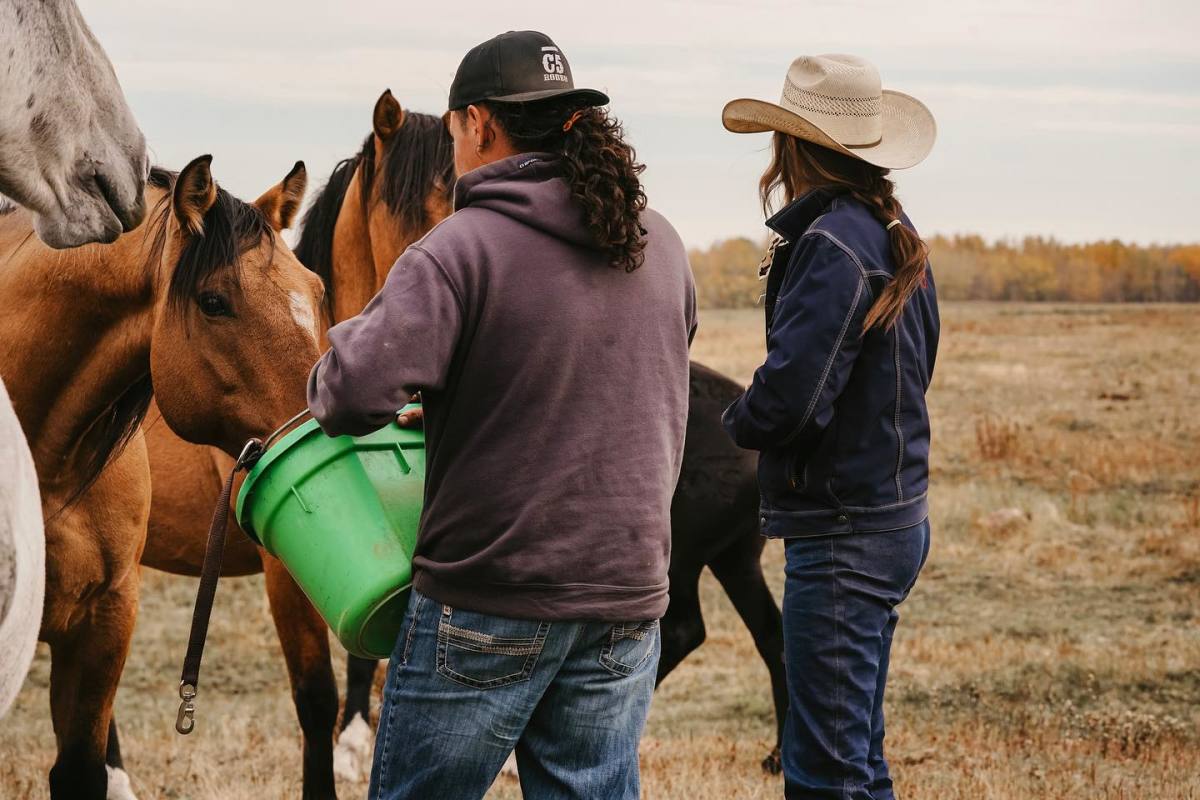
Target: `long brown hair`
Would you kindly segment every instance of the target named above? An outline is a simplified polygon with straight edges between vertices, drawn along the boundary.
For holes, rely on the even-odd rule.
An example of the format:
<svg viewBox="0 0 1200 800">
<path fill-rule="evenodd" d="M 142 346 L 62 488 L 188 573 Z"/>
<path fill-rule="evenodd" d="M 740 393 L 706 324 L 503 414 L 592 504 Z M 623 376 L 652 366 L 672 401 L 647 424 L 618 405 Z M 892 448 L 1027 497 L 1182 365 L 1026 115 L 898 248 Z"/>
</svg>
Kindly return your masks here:
<svg viewBox="0 0 1200 800">
<path fill-rule="evenodd" d="M 827 188 L 843 192 L 861 202 L 881 224 L 886 226 L 901 217 L 904 209 L 894 194 L 894 183 L 888 178 L 889 170 L 777 131 L 774 135 L 772 161 L 760 181 L 760 196 L 765 214 L 770 213 L 774 196 L 781 190 L 788 204 L 811 189 Z M 929 248 L 915 231 L 901 223 L 887 230 L 896 273 L 869 310 L 864 322 L 864 332 L 876 327 L 887 330 L 896 323 L 913 291 L 925 282 Z"/>
<path fill-rule="evenodd" d="M 625 141 L 622 125 L 602 107 L 580 107 L 578 101 L 569 99 L 519 103 L 482 103 L 518 150 L 549 152 L 561 156 L 563 173 L 573 196 L 583 209 L 586 223 L 598 247 L 609 259 L 612 266 L 631 272 L 642 266 L 646 244 L 640 216 L 648 203 L 639 177 L 646 167 L 637 161 L 634 148 Z"/>
</svg>

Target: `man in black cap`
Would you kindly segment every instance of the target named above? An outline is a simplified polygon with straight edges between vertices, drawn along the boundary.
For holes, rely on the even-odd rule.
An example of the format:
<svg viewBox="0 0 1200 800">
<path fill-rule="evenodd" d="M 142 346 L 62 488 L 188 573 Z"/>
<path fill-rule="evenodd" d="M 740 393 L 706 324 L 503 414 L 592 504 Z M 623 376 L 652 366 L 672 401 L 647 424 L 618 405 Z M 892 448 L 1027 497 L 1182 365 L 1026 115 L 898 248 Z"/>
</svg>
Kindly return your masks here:
<svg viewBox="0 0 1200 800">
<path fill-rule="evenodd" d="M 464 58 L 452 85 L 446 121 L 456 161 L 455 213 L 399 258 L 381 291 L 360 315 L 329 330 L 330 349 L 311 373 L 308 401 L 327 433 L 363 435 L 390 422 L 413 393 L 422 394 L 427 445 L 426 499 L 414 565 L 414 589 L 389 670 L 370 787 L 372 798 L 481 798 L 515 747 L 524 794 L 532 798 L 638 798 L 638 745 L 654 686 L 659 649 L 658 620 L 667 608 L 671 500 L 681 462 L 688 403 L 688 348 L 696 323 L 694 288 L 683 245 L 669 223 L 647 207 L 635 156 L 600 91 L 575 88 L 566 57 L 544 33 L 510 32 L 477 46 Z"/>
</svg>

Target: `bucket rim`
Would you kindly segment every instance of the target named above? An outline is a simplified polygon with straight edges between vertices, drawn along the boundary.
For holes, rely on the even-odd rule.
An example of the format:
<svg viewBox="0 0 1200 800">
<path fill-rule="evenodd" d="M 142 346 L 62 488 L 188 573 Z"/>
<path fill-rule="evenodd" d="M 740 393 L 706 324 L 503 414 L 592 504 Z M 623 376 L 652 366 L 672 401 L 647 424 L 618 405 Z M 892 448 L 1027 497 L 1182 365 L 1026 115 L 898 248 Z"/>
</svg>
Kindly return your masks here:
<svg viewBox="0 0 1200 800">
<path fill-rule="evenodd" d="M 246 506 L 249 497 L 253 492 L 253 487 L 265 471 L 277 460 L 302 441 L 316 434 L 325 435 L 316 419 L 309 419 L 294 428 L 271 445 L 260 457 L 248 473 L 238 493 L 235 511 L 235 518 L 238 525 L 256 544 L 263 544 L 246 515 L 249 510 Z M 383 430 L 394 429 L 415 433 L 424 439 L 424 428 L 400 428 L 394 420 L 388 425 L 383 426 L 380 430 L 362 437 L 338 436 L 327 438 L 351 440 L 365 439 L 376 436 Z M 397 414 L 422 407 L 420 403 L 408 403 Z"/>
<path fill-rule="evenodd" d="M 236 521 L 245 533 L 256 543 L 262 545 L 261 541 L 250 525 L 249 520 L 244 518 L 245 505 L 254 485 L 263 472 L 276 460 L 301 440 L 309 437 L 314 431 L 322 432 L 316 419 L 308 419 L 280 438 L 266 450 L 250 470 L 242 484 L 238 494 L 236 506 Z"/>
</svg>

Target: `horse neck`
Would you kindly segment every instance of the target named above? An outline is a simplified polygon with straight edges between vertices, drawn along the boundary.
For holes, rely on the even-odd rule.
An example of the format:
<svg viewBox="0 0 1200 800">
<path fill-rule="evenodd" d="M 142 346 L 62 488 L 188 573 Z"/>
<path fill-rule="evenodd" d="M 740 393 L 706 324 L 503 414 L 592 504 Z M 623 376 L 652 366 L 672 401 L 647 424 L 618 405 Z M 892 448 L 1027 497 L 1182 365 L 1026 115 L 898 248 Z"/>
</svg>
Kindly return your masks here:
<svg viewBox="0 0 1200 800">
<path fill-rule="evenodd" d="M 388 211 L 386 215 L 387 222 L 400 236 L 384 242 L 372 234 L 370 221 L 373 206 L 384 202 L 376 193 L 371 196 L 371 207 L 364 207 L 360 189 L 360 171 L 356 173 L 349 186 L 336 223 L 334 236 L 332 281 L 333 287 L 333 320 L 336 324 L 360 313 L 373 296 L 380 291 L 394 262 L 410 244 L 421 238 L 427 231 L 407 231 L 398 216 Z M 427 201 L 427 215 L 440 221 L 450 210 L 447 204 Z"/>
<path fill-rule="evenodd" d="M 360 168 L 355 174 L 348 187 L 334 229 L 331 278 L 333 302 L 333 320 L 335 324 L 358 314 L 381 287 L 375 271 L 367 213 L 362 201 Z"/>
<path fill-rule="evenodd" d="M 92 245 L 65 252 L 48 249 L 32 236 L 25 213 L 17 212 L 26 225 L 0 224 L 0 258 L 8 261 L 0 271 L 0 302 L 6 309 L 0 320 L 0 366 L 43 481 L 43 493 L 58 486 L 74 487 L 89 444 L 89 431 L 118 397 L 148 372 L 155 307 L 155 270 L 147 266 L 149 243 L 145 228 L 125 235 L 110 245 Z"/>
</svg>

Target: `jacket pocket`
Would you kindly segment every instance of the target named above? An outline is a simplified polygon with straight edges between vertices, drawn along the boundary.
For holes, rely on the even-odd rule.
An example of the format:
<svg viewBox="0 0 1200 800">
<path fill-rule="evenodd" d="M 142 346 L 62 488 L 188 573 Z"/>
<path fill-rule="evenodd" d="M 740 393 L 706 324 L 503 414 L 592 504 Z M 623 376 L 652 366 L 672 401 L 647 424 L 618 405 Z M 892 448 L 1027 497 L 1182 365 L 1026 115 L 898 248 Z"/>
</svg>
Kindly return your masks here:
<svg viewBox="0 0 1200 800">
<path fill-rule="evenodd" d="M 478 689 L 493 689 L 528 680 L 543 649 L 550 623 L 502 618 L 456 609 L 444 604 L 438 626 L 436 668 L 439 675 L 457 683 Z"/>
<path fill-rule="evenodd" d="M 782 496 L 794 493 L 803 493 L 807 480 L 807 459 L 802 459 L 799 450 L 789 448 L 764 451 L 760 453 L 758 467 L 758 483 L 765 496 Z"/>
<path fill-rule="evenodd" d="M 618 623 L 611 628 L 608 640 L 601 652 L 599 662 L 604 668 L 619 676 L 629 676 L 645 663 L 656 651 L 659 623 L 657 619 L 649 621 Z"/>
<path fill-rule="evenodd" d="M 760 490 L 767 496 L 776 496 L 785 495 L 793 491 L 791 476 L 792 470 L 796 462 L 795 452 L 789 449 L 777 448 L 760 452 L 757 471 Z"/>
<path fill-rule="evenodd" d="M 791 451 L 787 461 L 787 473 L 789 486 L 793 492 L 803 493 L 807 486 L 807 476 L 808 466 L 806 461 L 801 465 L 798 451 Z"/>
</svg>

